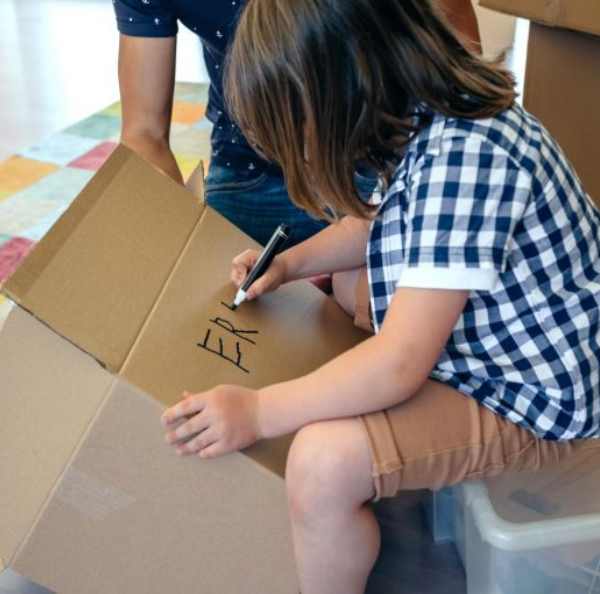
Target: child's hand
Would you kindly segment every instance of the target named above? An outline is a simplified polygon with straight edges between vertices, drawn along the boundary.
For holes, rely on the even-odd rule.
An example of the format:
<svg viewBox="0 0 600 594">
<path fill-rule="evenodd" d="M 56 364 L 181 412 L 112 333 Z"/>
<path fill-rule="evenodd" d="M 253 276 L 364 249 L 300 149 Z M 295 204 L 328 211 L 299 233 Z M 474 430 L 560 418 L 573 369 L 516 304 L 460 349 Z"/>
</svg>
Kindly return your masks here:
<svg viewBox="0 0 600 594">
<path fill-rule="evenodd" d="M 184 399 L 176 405 L 166 410 L 161 420 L 166 432 L 165 440 L 176 447 L 177 454 L 182 455 L 196 454 L 203 458 L 211 458 L 242 449 L 252 444 L 260 438 L 258 422 L 258 392 L 247 388 L 224 385 L 203 393 L 195 394 L 184 393 Z"/>
<path fill-rule="evenodd" d="M 252 284 L 246 294 L 246 300 L 251 300 L 263 294 L 274 291 L 282 284 L 286 282 L 287 271 L 286 266 L 282 257 L 278 255 L 273 260 L 271 264 L 264 274 Z M 254 265 L 260 256 L 260 252 L 256 250 L 247 250 L 234 258 L 232 262 L 231 281 L 239 288 Z"/>
</svg>

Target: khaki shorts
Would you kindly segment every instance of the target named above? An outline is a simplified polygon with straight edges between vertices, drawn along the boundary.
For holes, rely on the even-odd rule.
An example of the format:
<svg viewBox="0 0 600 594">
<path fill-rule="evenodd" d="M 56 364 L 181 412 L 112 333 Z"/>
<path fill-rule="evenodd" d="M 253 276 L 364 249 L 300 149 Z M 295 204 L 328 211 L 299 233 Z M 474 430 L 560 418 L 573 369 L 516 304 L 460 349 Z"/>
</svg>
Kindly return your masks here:
<svg viewBox="0 0 600 594">
<path fill-rule="evenodd" d="M 376 492 L 374 500 L 395 496 L 400 490 L 437 489 L 469 479 L 477 479 L 495 476 L 506 471 L 537 470 L 548 464 L 558 463 L 582 448 L 600 446 L 600 440 L 576 440 L 568 442 L 558 442 L 539 439 L 535 435 L 485 408 L 474 399 L 438 382 L 430 380 L 411 399 L 384 411 L 359 416 L 366 430 L 373 460 L 373 476 Z M 356 289 L 356 325 L 367 330 L 371 329 L 366 271 L 359 276 Z"/>
</svg>

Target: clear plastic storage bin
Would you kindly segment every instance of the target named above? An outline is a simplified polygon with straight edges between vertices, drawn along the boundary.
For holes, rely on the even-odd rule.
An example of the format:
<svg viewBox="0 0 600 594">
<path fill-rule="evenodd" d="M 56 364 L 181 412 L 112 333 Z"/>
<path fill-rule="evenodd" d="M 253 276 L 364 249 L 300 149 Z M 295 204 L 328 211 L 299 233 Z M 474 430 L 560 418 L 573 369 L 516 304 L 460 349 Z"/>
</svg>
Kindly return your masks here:
<svg viewBox="0 0 600 594">
<path fill-rule="evenodd" d="M 486 481 L 466 482 L 453 489 L 454 497 L 453 513 L 454 541 L 462 555 L 467 577 L 468 594 L 600 594 L 600 447 L 581 452 L 560 466 L 536 473 L 513 474 Z"/>
</svg>

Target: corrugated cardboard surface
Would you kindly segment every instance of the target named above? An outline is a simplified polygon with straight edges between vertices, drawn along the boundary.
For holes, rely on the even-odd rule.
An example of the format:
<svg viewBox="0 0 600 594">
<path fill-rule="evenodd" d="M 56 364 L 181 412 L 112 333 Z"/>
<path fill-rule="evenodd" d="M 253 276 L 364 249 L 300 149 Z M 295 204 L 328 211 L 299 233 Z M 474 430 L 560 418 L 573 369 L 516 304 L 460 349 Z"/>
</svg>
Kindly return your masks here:
<svg viewBox="0 0 600 594">
<path fill-rule="evenodd" d="M 8 569 L 0 573 L 0 594 L 56 594 L 51 591 L 21 576 L 12 570 Z"/>
<path fill-rule="evenodd" d="M 257 301 L 244 304 L 234 312 L 226 307 L 233 300 L 235 289 L 229 281 L 231 259 L 245 249 L 256 245 L 212 209 L 207 208 L 139 337 L 122 371 L 124 377 L 169 407 L 180 399 L 183 389 L 195 392 L 206 390 L 220 384 L 231 383 L 257 388 L 276 382 L 298 377 L 315 369 L 336 354 L 365 338 L 365 334 L 355 328 L 339 306 L 308 282 L 293 283 Z M 283 475 L 289 438 L 284 438 L 253 446 L 245 452 L 278 474 Z"/>
<path fill-rule="evenodd" d="M 19 544 L 27 534 L 36 516 L 111 383 L 112 377 L 93 360 L 18 308 L 14 308 L 4 326 L 0 342 L 0 555 L 7 565 Z"/>
<path fill-rule="evenodd" d="M 197 458 L 179 459 L 164 443 L 159 424 L 160 404 L 120 381 L 105 403 L 42 515 L 31 537 L 19 553 L 14 566 L 17 571 L 59 592 L 102 594 L 109 592 L 156 594 L 192 592 L 206 594 L 240 593 L 251 594 L 298 594 L 289 532 L 285 491 L 282 480 L 240 454 L 200 462 Z"/>
<path fill-rule="evenodd" d="M 121 146 L 8 283 L 4 290 L 60 334 L 89 353 L 164 404 L 170 406 L 180 399 L 183 390 L 200 391 L 228 382 L 255 388 L 303 375 L 365 338 L 336 303 L 306 281 L 292 284 L 253 303 L 247 303 L 234 312 L 227 308 L 236 292 L 229 279 L 232 258 L 247 248 L 259 246 L 211 209 L 199 207 L 194 197 L 127 149 Z M 258 444 L 247 452 L 282 476 L 284 457 L 270 455 L 270 451 L 287 452 L 290 438 L 282 438 L 269 445 Z M 90 213 L 76 218 L 70 211 Z"/>
<path fill-rule="evenodd" d="M 202 212 L 202 207 L 193 195 L 153 168 L 125 147 L 120 146 L 48 234 L 42 240 L 4 287 L 5 293 L 54 329 L 94 356 L 114 372 L 120 368 L 167 277 Z"/>
<path fill-rule="evenodd" d="M 175 592 L 274 594 L 297 593 L 282 476 L 291 437 L 261 442 L 248 450 L 213 460 L 181 459 L 165 444 L 159 420 L 165 405 L 177 401 L 183 389 L 201 391 L 222 382 L 256 386 L 277 382 L 314 369 L 365 338 L 332 300 L 307 283 L 295 283 L 253 304 L 245 304 L 234 313 L 227 306 L 235 291 L 228 281 L 232 257 L 253 243 L 209 208 L 203 211 L 192 196 L 122 146 L 8 283 L 8 292 L 32 313 L 17 308 L 0 336 L 0 372 L 10 378 L 8 389 L 0 394 L 0 480 L 4 489 L 0 494 L 1 553 L 14 570 L 62 594 L 121 592 L 141 594 Z M 89 352 L 139 388 L 104 370 L 83 351 Z M 22 497 L 27 506 L 18 512 Z M 5 480 L 15 474 L 16 483 Z"/>
<path fill-rule="evenodd" d="M 273 382 L 294 378 L 313 370 L 332 356 L 337 346 L 354 344 L 366 336 L 349 323 L 349 318 L 337 304 L 308 282 L 293 283 L 254 302 L 243 303 L 234 313 L 226 306 L 234 300 L 235 288 L 229 280 L 231 259 L 245 249 L 254 244 L 217 213 L 208 207 L 204 215 L 139 338 L 121 374 L 168 406 L 180 400 L 182 390 L 201 391 L 223 383 L 235 383 L 252 387 L 260 387 Z"/>
<path fill-rule="evenodd" d="M 479 0 L 481 6 L 528 19 L 554 27 L 560 27 L 600 35 L 600 3 L 596 0 Z"/>
<path fill-rule="evenodd" d="M 533 23 L 530 33 L 524 102 L 526 109 L 536 115 L 555 137 L 574 166 L 586 190 L 600 207 L 600 171 L 598 153 L 598 141 L 600 134 L 600 38 L 561 29 L 554 29 Z M 593 2 L 599 6 L 600 2 Z"/>
</svg>

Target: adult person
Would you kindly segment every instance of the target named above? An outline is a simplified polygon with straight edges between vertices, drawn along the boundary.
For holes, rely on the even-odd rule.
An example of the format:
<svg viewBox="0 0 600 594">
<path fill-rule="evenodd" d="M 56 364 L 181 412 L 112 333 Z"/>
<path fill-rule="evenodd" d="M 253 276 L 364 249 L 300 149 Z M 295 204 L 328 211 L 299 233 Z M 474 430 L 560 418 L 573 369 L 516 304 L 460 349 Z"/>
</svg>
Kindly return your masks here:
<svg viewBox="0 0 600 594">
<path fill-rule="evenodd" d="M 113 0 L 120 35 L 119 56 L 119 79 L 123 116 L 121 141 L 180 183 L 184 181 L 169 144 L 169 136 L 175 76 L 176 39 L 179 22 L 199 36 L 202 43 L 210 84 L 206 116 L 213 124 L 210 166 L 205 184 L 206 200 L 208 204 L 261 244 L 266 243 L 277 225 L 284 222 L 292 227 L 291 245 L 300 242 L 322 229 L 327 224 L 310 216 L 297 208 L 290 202 L 281 170 L 256 154 L 228 115 L 223 96 L 222 79 L 226 52 L 246 0 L 224 0 L 216 2 L 204 0 Z M 479 41 L 476 20 L 470 0 L 440 0 L 450 19 L 475 48 Z M 358 174 L 355 181 L 361 194 L 369 194 L 375 184 L 372 179 Z M 187 182 L 192 191 L 198 181 L 196 171 Z"/>
</svg>

